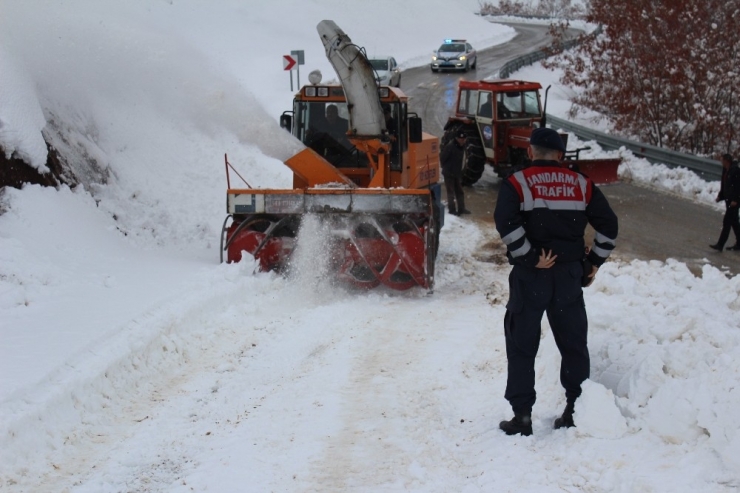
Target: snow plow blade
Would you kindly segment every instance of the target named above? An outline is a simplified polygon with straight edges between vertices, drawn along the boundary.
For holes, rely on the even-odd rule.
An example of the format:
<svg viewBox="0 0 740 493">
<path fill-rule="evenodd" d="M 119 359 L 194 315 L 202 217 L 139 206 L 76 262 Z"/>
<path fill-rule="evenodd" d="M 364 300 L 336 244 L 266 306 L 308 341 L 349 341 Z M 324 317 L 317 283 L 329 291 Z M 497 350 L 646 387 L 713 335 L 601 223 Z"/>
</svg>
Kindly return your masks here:
<svg viewBox="0 0 740 493">
<path fill-rule="evenodd" d="M 351 188 L 333 189 L 316 188 L 289 190 L 227 190 L 227 205 L 229 214 L 222 233 L 222 253 L 226 252 L 228 262 L 240 262 L 243 251 L 252 255 L 259 264 L 260 271 L 289 271 L 291 258 L 303 220 L 311 214 L 322 222 L 324 248 L 320 254 L 328 259 L 339 280 L 359 288 L 374 288 L 382 284 L 392 289 L 403 290 L 416 286 L 431 289 L 433 282 L 434 254 L 436 250 L 431 195 L 427 190 L 355 189 Z"/>
<path fill-rule="evenodd" d="M 562 164 L 570 169 L 578 171 L 589 177 L 592 181 L 598 185 L 610 184 L 618 182 L 618 168 L 621 163 L 621 158 L 613 159 L 592 159 L 572 161 L 565 160 Z"/>
</svg>

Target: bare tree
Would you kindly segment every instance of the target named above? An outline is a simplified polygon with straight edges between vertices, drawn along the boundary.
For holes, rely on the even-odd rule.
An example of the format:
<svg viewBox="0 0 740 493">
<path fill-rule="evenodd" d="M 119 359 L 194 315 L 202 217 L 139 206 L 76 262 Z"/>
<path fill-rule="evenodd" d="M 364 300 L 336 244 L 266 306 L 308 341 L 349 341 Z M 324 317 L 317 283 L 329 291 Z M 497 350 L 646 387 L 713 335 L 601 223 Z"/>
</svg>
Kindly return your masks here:
<svg viewBox="0 0 740 493">
<path fill-rule="evenodd" d="M 738 68 L 740 42 L 737 37 L 737 29 L 740 18 L 740 0 L 591 0 L 587 21 L 603 26 L 601 33 L 584 35 L 576 48 L 560 54 L 545 65 L 563 69 L 562 83 L 583 88 L 574 101 L 573 113 L 588 107 L 608 116 L 618 131 L 659 146 L 706 155 L 737 150 L 740 145 L 738 95 Z M 566 23 L 551 26 L 552 33 L 561 39 Z"/>
</svg>

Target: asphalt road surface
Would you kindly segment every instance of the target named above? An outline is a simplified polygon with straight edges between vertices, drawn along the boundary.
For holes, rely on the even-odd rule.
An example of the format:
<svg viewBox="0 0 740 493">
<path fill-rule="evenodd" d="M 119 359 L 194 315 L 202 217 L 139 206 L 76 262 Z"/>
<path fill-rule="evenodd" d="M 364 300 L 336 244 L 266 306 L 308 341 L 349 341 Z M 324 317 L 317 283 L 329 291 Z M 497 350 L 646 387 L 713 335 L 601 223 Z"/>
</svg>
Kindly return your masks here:
<svg viewBox="0 0 740 493">
<path fill-rule="evenodd" d="M 740 252 L 730 251 L 719 253 L 709 248 L 708 244 L 716 242 L 722 224 L 722 213 L 706 205 L 656 190 L 628 183 L 617 183 L 601 187 L 619 218 L 620 230 L 614 257 L 630 260 L 634 259 L 666 261 L 671 258 L 685 263 L 696 275 L 700 275 L 702 266 L 709 263 L 731 275 L 740 274 Z M 425 131 L 441 137 L 445 123 L 454 110 L 458 80 L 476 80 L 496 77 L 501 67 L 508 61 L 550 42 L 545 25 L 509 24 L 517 30 L 517 35 L 511 42 L 478 52 L 478 68 L 467 73 L 446 72 L 432 73 L 429 66 L 403 71 L 402 89 L 410 98 L 409 108 L 422 116 Z M 474 213 L 463 217 L 493 225 L 493 212 L 500 182 L 495 179 L 483 180 L 466 189 L 466 206 Z M 733 244 L 735 237 L 731 234 L 727 246 Z"/>
</svg>

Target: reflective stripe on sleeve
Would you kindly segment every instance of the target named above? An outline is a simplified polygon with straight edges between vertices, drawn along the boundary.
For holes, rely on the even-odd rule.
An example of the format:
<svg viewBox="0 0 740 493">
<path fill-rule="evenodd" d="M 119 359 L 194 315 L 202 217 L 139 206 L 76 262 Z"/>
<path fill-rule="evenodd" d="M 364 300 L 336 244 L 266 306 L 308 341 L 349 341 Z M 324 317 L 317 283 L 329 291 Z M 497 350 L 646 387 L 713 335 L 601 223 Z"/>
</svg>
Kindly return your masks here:
<svg viewBox="0 0 740 493">
<path fill-rule="evenodd" d="M 616 241 L 596 231 L 594 240 L 595 242 L 609 244 L 613 246 L 616 244 Z"/>
<path fill-rule="evenodd" d="M 598 246 L 594 244 L 591 251 L 593 252 L 600 257 L 605 259 L 609 257 L 611 252 L 611 250 L 607 250 Z"/>
<path fill-rule="evenodd" d="M 507 245 L 508 245 L 523 237 L 526 233 L 523 227 L 519 227 L 501 239 Z"/>
<path fill-rule="evenodd" d="M 524 241 L 524 245 L 516 250 L 510 251 L 512 257 L 519 257 L 527 254 L 531 249 L 531 245 L 529 241 L 525 237 Z"/>
</svg>

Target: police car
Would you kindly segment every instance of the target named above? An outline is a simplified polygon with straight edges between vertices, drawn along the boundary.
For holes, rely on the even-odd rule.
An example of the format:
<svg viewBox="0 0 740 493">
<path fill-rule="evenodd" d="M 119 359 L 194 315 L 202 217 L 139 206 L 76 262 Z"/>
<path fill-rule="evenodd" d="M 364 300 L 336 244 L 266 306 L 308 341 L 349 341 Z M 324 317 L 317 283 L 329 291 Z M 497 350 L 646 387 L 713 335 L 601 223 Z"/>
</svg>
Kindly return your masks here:
<svg viewBox="0 0 740 493">
<path fill-rule="evenodd" d="M 447 39 L 432 56 L 431 69 L 434 73 L 440 70 L 462 70 L 466 72 L 470 69 L 475 69 L 477 65 L 477 54 L 475 49 L 464 39 Z"/>
</svg>

